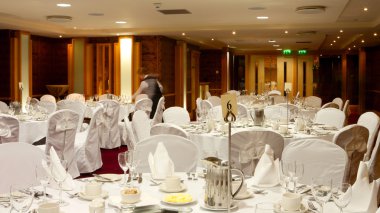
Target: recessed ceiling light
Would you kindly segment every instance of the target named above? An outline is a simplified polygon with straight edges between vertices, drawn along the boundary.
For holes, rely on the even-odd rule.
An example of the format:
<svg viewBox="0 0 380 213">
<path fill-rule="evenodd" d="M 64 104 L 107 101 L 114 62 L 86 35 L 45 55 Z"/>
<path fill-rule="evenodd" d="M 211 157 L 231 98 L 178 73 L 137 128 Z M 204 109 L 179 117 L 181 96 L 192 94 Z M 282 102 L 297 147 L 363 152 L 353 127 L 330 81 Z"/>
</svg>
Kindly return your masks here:
<svg viewBox="0 0 380 213">
<path fill-rule="evenodd" d="M 377 36 L 377 33 L 372 34 L 375 36 Z"/>
<path fill-rule="evenodd" d="M 322 54 L 320 54 L 320 57 L 322 57 Z"/>
<path fill-rule="evenodd" d="M 366 41 L 362 40 L 361 39 L 361 43 L 364 43 Z"/>
<path fill-rule="evenodd" d="M 73 27 L 73 29 L 77 29 L 77 27 Z"/>
<path fill-rule="evenodd" d="M 336 41 L 337 40 L 333 40 L 334 44 Z"/>
<path fill-rule="evenodd" d="M 121 34 L 117 33 L 115 34 L 118 36 Z"/>
<path fill-rule="evenodd" d="M 349 52 L 351 49 L 352 48 L 348 48 Z"/>
<path fill-rule="evenodd" d="M 288 34 L 288 31 L 286 29 L 285 34 Z"/>
<path fill-rule="evenodd" d="M 277 50 L 281 51 L 282 49 L 283 48 L 278 48 L 275 50 Z"/>
<path fill-rule="evenodd" d="M 211 41 L 214 41 L 214 38 L 211 38 Z"/>
<path fill-rule="evenodd" d="M 343 30 L 341 28 L 340 33 L 343 33 Z"/>
<path fill-rule="evenodd" d="M 128 22 L 124 21 L 117 21 L 114 23 L 119 24 L 126 24 Z"/>
<path fill-rule="evenodd" d="M 230 47 L 230 45 L 227 45 L 227 47 Z"/>
<path fill-rule="evenodd" d="M 183 36 L 185 36 L 187 34 L 183 32 L 182 35 Z"/>
<path fill-rule="evenodd" d="M 352 46 L 355 48 L 356 48 L 356 45 Z"/>
<path fill-rule="evenodd" d="M 340 39 L 340 36 L 337 36 L 337 39 Z"/>
<path fill-rule="evenodd" d="M 330 47 L 331 46 L 334 44 L 330 43 Z"/>
<path fill-rule="evenodd" d="M 59 38 L 62 38 L 62 35 L 59 35 Z"/>
<path fill-rule="evenodd" d="M 236 31 L 232 31 L 232 34 L 235 35 L 236 35 Z"/>
<path fill-rule="evenodd" d="M 364 11 L 368 11 L 368 8 L 366 7 L 363 8 Z"/>
<path fill-rule="evenodd" d="M 277 42 L 274 40 L 269 40 L 268 42 L 273 43 Z"/>
<path fill-rule="evenodd" d="M 274 44 L 273 47 L 279 47 L 281 45 L 277 44 Z"/>
<path fill-rule="evenodd" d="M 267 16 L 257 16 L 257 19 L 261 20 L 265 20 L 270 18 Z"/>
<path fill-rule="evenodd" d="M 58 7 L 71 7 L 71 4 L 67 3 L 60 3 L 56 4 Z"/>
</svg>

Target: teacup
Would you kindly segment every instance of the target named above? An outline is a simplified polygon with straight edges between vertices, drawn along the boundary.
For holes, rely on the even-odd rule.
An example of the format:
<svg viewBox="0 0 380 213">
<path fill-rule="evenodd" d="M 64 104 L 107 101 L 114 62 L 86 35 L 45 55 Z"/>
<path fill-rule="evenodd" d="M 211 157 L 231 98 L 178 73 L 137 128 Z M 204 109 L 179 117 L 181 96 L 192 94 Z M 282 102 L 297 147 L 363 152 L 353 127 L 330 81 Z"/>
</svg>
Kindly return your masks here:
<svg viewBox="0 0 380 213">
<path fill-rule="evenodd" d="M 237 196 L 241 196 L 246 195 L 248 191 L 247 190 L 247 183 L 244 181 L 239 192 L 238 192 Z M 239 187 L 241 183 L 241 181 L 233 181 L 232 184 L 232 193 L 234 193 Z"/>
<path fill-rule="evenodd" d="M 288 129 L 287 125 L 280 125 L 279 128 L 279 132 L 282 134 L 287 134 L 288 133 Z"/>
<path fill-rule="evenodd" d="M 141 193 L 140 189 L 136 188 L 126 188 L 122 190 L 121 191 L 121 199 L 122 203 L 131 204 L 136 203 L 140 201 Z"/>
<path fill-rule="evenodd" d="M 90 204 L 89 205 L 89 213 L 104 213 L 105 211 L 105 203 L 104 199 L 99 198 L 95 198 L 97 199 L 92 200 Z"/>
<path fill-rule="evenodd" d="M 54 202 L 47 202 L 39 204 L 37 213 L 60 213 L 60 207 L 58 203 Z"/>
<path fill-rule="evenodd" d="M 281 204 L 281 205 L 284 210 L 291 211 L 295 211 L 299 210 L 301 206 L 301 202 L 302 198 L 300 194 L 287 192 L 282 195 Z"/>
<path fill-rule="evenodd" d="M 100 183 L 94 182 L 90 182 L 86 184 L 85 185 L 84 190 L 84 194 L 88 196 L 97 196 L 101 194 L 102 192 L 102 184 Z"/>
<path fill-rule="evenodd" d="M 181 188 L 181 182 L 180 177 L 176 176 L 168 176 L 164 181 L 164 185 L 167 190 L 177 190 Z"/>
</svg>

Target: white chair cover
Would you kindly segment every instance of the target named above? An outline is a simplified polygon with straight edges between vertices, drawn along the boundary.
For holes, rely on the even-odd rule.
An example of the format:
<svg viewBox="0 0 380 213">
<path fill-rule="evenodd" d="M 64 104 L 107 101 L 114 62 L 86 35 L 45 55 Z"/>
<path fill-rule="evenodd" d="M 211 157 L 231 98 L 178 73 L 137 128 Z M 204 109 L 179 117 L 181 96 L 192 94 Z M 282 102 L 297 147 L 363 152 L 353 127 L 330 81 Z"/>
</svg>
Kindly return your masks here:
<svg viewBox="0 0 380 213">
<path fill-rule="evenodd" d="M 236 96 L 240 96 L 240 91 L 234 90 L 230 90 L 226 92 L 230 94 L 235 94 Z"/>
<path fill-rule="evenodd" d="M 333 99 L 332 102 L 337 104 L 338 105 L 340 110 L 342 110 L 343 104 L 343 100 L 339 97 L 337 97 Z"/>
<path fill-rule="evenodd" d="M 55 102 L 47 101 L 39 101 L 38 106 L 44 108 L 46 110 L 47 114 L 50 114 L 56 111 L 57 109 L 57 104 Z"/>
<path fill-rule="evenodd" d="M 284 96 L 273 96 L 274 102 L 274 104 L 285 103 L 286 103 L 286 97 Z"/>
<path fill-rule="evenodd" d="M 208 91 L 206 91 L 205 96 L 205 98 L 207 98 L 211 97 L 211 93 Z"/>
<path fill-rule="evenodd" d="M 325 103 L 321 108 L 321 109 L 326 108 L 335 108 L 340 110 L 339 107 L 339 105 L 333 102 L 327 102 L 329 103 Z"/>
<path fill-rule="evenodd" d="M 299 113 L 299 109 L 298 106 L 295 105 L 290 103 L 286 104 L 288 103 L 280 103 L 275 105 L 280 106 L 281 106 L 285 108 L 288 108 L 290 113 L 290 119 L 291 119 L 295 118 L 298 113 Z"/>
<path fill-rule="evenodd" d="M 48 130 L 46 138 L 45 154 L 50 156 L 50 148 L 53 147 L 61 160 L 63 159 L 67 161 L 68 165 L 68 171 L 71 175 L 74 178 L 79 176 L 79 172 L 76 161 L 76 158 L 74 154 L 74 147 L 76 132 L 78 121 L 80 116 L 74 111 L 66 109 L 62 109 L 64 110 L 59 110 L 51 114 L 48 119 Z"/>
<path fill-rule="evenodd" d="M 199 110 L 203 109 L 202 108 L 202 99 L 198 97 L 196 100 L 196 108 Z"/>
<path fill-rule="evenodd" d="M 280 91 L 278 90 L 272 90 L 268 92 L 268 95 L 271 96 L 277 96 L 275 95 L 281 96 L 282 95 Z"/>
<path fill-rule="evenodd" d="M 149 98 L 147 94 L 138 94 L 135 98 L 135 102 L 136 102 L 142 99 Z"/>
<path fill-rule="evenodd" d="M 168 134 L 180 136 L 186 138 L 189 136 L 185 130 L 179 126 L 169 123 L 160 123 L 151 127 L 150 131 L 150 135 L 152 136 L 155 135 L 164 134 Z"/>
<path fill-rule="evenodd" d="M 173 135 L 169 135 L 162 134 L 151 136 L 136 144 L 135 148 L 136 152 L 134 161 L 138 161 L 139 163 L 137 167 L 137 172 L 150 172 L 148 161 L 148 156 L 149 152 L 155 153 L 156 148 L 158 143 L 160 142 L 164 145 L 167 150 L 170 157 L 174 164 L 175 172 L 190 172 L 195 171 L 198 162 L 199 156 L 198 158 L 199 152 L 196 145 L 188 139 L 179 136 Z"/>
<path fill-rule="evenodd" d="M 132 126 L 132 122 L 130 122 L 127 116 L 124 118 L 123 127 L 124 129 L 122 130 L 124 135 L 122 135 L 123 139 L 123 144 L 127 145 L 128 149 L 129 150 L 133 150 L 135 146 L 136 142 L 136 137 L 134 133 L 133 127 Z"/>
<path fill-rule="evenodd" d="M 102 134 L 101 135 L 100 140 L 101 148 L 110 149 L 116 148 L 121 146 L 121 137 L 120 130 L 118 124 L 119 118 L 119 114 L 120 106 L 118 102 L 114 100 L 105 100 L 98 102 L 103 105 L 104 110 L 103 115 L 104 122 L 105 124 L 100 126 L 101 130 L 100 130 Z"/>
<path fill-rule="evenodd" d="M 213 119 L 217 121 L 224 121 L 222 110 L 222 109 L 221 105 L 216 106 L 212 107 L 212 109 L 208 112 L 211 113 Z"/>
<path fill-rule="evenodd" d="M 207 100 L 211 102 L 209 103 L 211 103 L 213 107 L 220 105 L 221 105 L 221 98 L 217 96 L 209 96 Z"/>
<path fill-rule="evenodd" d="M 141 99 L 135 102 L 135 111 L 141 110 L 145 112 L 146 112 L 146 113 L 149 117 L 152 110 L 152 107 L 153 103 L 151 99 L 147 98 L 142 98 L 144 99 Z"/>
<path fill-rule="evenodd" d="M 84 95 L 76 93 L 70 93 L 72 94 L 68 94 L 66 98 L 68 100 L 79 101 L 83 103 L 83 104 L 85 103 L 85 99 Z"/>
<path fill-rule="evenodd" d="M 248 117 L 248 108 L 244 105 L 239 103 L 237 104 L 238 112 L 239 117 Z"/>
<path fill-rule="evenodd" d="M 134 132 L 136 143 L 138 143 L 142 140 L 150 136 L 150 130 L 151 126 L 150 125 L 150 121 L 148 115 L 144 112 L 145 111 L 139 110 L 135 112 L 132 119 L 132 127 Z"/>
<path fill-rule="evenodd" d="M 367 129 L 363 126 L 357 124 L 353 124 L 345 127 L 341 129 L 335 134 L 333 138 L 333 142 L 345 150 L 347 154 L 348 160 L 344 177 L 345 182 L 355 183 L 354 182 L 357 175 L 357 172 L 360 162 L 363 159 L 365 152 L 366 154 L 368 136 L 369 134 Z"/>
<path fill-rule="evenodd" d="M 56 100 L 54 96 L 49 94 L 47 94 L 43 95 L 40 99 L 40 101 L 46 101 L 56 103 Z"/>
<path fill-rule="evenodd" d="M 39 185 L 39 183 L 36 179 L 36 168 L 40 172 L 44 171 L 41 162 L 45 159 L 45 155 L 43 151 L 37 147 L 27 143 L 17 142 L 19 143 L 14 143 L 0 144 L 0 174 L 2 174 L 0 184 L 0 194 L 9 194 L 10 186 L 14 184 L 25 184 L 25 187 L 32 185 Z"/>
<path fill-rule="evenodd" d="M 326 108 L 319 110 L 316 114 L 315 118 L 315 122 L 320 124 L 324 124 L 336 127 L 338 129 L 342 128 L 344 125 L 344 123 L 346 118 L 344 113 L 338 109 L 334 108 Z"/>
<path fill-rule="evenodd" d="M 5 102 L 1 101 L 0 102 L 0 113 L 8 113 L 9 109 L 9 107 Z"/>
<path fill-rule="evenodd" d="M 369 136 L 368 139 L 366 156 L 364 160 L 369 160 L 374 145 L 376 134 L 378 131 L 380 123 L 380 119 L 379 116 L 372 112 L 366 112 L 361 115 L 356 123 L 367 128 L 369 132 Z"/>
<path fill-rule="evenodd" d="M 342 111 L 343 111 L 346 117 L 345 124 L 347 124 L 347 122 L 350 112 L 349 106 L 350 100 L 346 100 L 343 107 Z"/>
<path fill-rule="evenodd" d="M 99 96 L 99 101 L 105 100 L 109 99 L 107 100 L 117 100 L 118 97 L 116 95 L 112 94 L 103 94 Z"/>
<path fill-rule="evenodd" d="M 57 102 L 57 110 L 67 109 L 71 110 L 75 112 L 79 115 L 79 118 L 77 128 L 77 132 L 80 132 L 82 129 L 82 127 L 84 116 L 86 109 L 86 105 L 83 103 L 79 101 L 73 100 L 61 100 Z"/>
<path fill-rule="evenodd" d="M 342 182 L 344 175 L 347 162 L 347 155 L 343 149 L 337 145 L 328 141 L 321 139 L 304 139 L 289 143 L 284 149 L 282 155 L 282 160 L 286 162 L 294 162 L 294 161 L 303 163 L 304 167 L 304 173 L 303 177 L 299 179 L 299 182 L 305 184 L 312 185 L 312 178 L 319 178 L 327 177 L 332 178 L 333 182 Z"/>
<path fill-rule="evenodd" d="M 256 165 L 254 160 L 260 159 L 261 156 L 264 152 L 266 143 L 273 149 L 274 155 L 274 159 L 281 158 L 282 153 L 284 146 L 284 140 L 282 136 L 276 132 L 264 130 L 247 130 L 234 133 L 231 137 L 232 144 L 231 145 L 231 159 L 237 168 L 241 168 L 245 175 L 253 175 Z M 240 162 L 243 158 L 244 163 Z"/>
<path fill-rule="evenodd" d="M 102 134 L 100 126 L 105 125 L 103 113 L 104 113 L 102 105 L 101 107 L 96 108 L 92 118 L 91 119 L 89 126 L 86 130 L 77 134 L 75 138 L 75 143 L 74 147 L 77 165 L 80 173 L 89 173 L 94 171 L 98 169 L 103 165 L 101 156 L 100 145 L 100 139 Z"/>
<path fill-rule="evenodd" d="M 202 100 L 201 106 L 203 111 L 204 109 L 206 113 L 207 112 L 211 109 L 213 108 L 213 106 L 211 102 L 207 100 Z"/>
<path fill-rule="evenodd" d="M 170 107 L 166 109 L 163 113 L 163 119 L 165 123 L 172 123 L 180 126 L 181 125 L 187 124 L 190 122 L 190 118 L 189 114 L 185 108 L 179 107 L 173 106 L 175 107 Z"/>
<path fill-rule="evenodd" d="M 320 97 L 314 96 L 309 96 L 304 99 L 304 105 L 308 107 L 320 108 L 322 104 L 322 99 Z"/>
<path fill-rule="evenodd" d="M 159 100 L 157 106 L 156 111 L 153 118 L 151 122 L 151 126 L 156 125 L 154 124 L 162 123 L 163 117 L 163 113 L 165 109 L 165 99 L 163 95 Z"/>
<path fill-rule="evenodd" d="M 19 124 L 19 120 L 15 117 L 10 115 L 2 114 L 0 112 L 0 143 L 17 142 L 19 141 L 19 128 L 20 130 Z"/>
</svg>

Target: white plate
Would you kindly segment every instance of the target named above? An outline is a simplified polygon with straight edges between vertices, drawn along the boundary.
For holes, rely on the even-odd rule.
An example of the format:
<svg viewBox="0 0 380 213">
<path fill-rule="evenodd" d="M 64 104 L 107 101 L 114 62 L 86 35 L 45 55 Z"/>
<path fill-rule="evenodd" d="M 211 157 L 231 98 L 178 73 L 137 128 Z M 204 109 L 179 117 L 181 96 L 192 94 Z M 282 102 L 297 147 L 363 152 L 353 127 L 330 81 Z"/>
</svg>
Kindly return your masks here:
<svg viewBox="0 0 380 213">
<path fill-rule="evenodd" d="M 203 202 L 201 202 L 200 207 L 206 210 L 215 211 L 225 211 L 228 209 L 226 208 L 215 208 L 206 206 Z M 237 202 L 232 202 L 231 207 L 230 209 L 232 210 L 237 208 L 238 207 Z"/>
<path fill-rule="evenodd" d="M 164 200 L 166 196 L 162 198 L 161 202 L 163 202 L 165 204 L 173 205 L 178 206 L 190 204 L 196 202 L 197 200 L 194 196 L 190 195 L 192 196 L 192 200 L 188 202 L 178 203 L 180 202 L 168 202 Z"/>
<path fill-rule="evenodd" d="M 181 192 L 187 189 L 186 185 L 182 183 L 180 184 L 180 188 L 176 189 L 167 189 L 165 185 L 165 183 L 162 183 L 159 187 L 160 191 L 166 192 L 168 193 L 172 193 Z"/>
<path fill-rule="evenodd" d="M 146 193 L 142 192 L 140 199 L 140 201 L 134 204 L 137 207 L 148 206 L 153 205 L 157 205 L 159 204 L 159 200 L 150 196 Z M 120 208 L 122 204 L 121 201 L 121 197 L 119 196 L 110 196 L 108 199 L 108 204 L 112 206 L 115 206 Z"/>
<path fill-rule="evenodd" d="M 83 192 L 79 192 L 78 195 L 81 199 L 91 201 L 94 199 L 99 198 L 104 198 L 108 197 L 108 192 L 106 191 L 101 191 L 103 192 L 99 195 L 95 196 L 91 196 L 87 195 Z"/>
<path fill-rule="evenodd" d="M 122 176 L 118 174 L 100 174 L 94 178 L 96 179 L 94 180 L 101 182 L 112 182 L 121 180 Z M 101 178 L 103 177 L 106 179 Z M 108 179 L 110 180 L 107 180 Z"/>
<path fill-rule="evenodd" d="M 241 200 L 251 198 L 253 197 L 253 192 L 249 191 L 247 191 L 244 193 L 243 194 L 239 193 L 233 198 L 236 200 Z"/>
</svg>

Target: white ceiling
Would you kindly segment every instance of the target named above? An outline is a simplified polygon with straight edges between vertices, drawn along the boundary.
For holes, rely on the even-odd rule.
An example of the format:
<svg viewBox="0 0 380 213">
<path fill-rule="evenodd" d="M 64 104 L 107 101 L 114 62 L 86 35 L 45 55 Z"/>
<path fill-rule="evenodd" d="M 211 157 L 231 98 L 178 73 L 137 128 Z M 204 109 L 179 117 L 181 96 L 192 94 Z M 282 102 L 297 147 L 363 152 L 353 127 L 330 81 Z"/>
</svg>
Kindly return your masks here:
<svg viewBox="0 0 380 213">
<path fill-rule="evenodd" d="M 106 0 L 14 0 L 10 1 L 2 0 L 0 4 L 0 29 L 13 29 L 29 31 L 33 34 L 55 37 L 61 36 L 66 37 L 93 36 L 137 35 L 163 35 L 184 40 L 210 48 L 218 48 L 228 46 L 243 51 L 274 51 L 278 48 L 307 49 L 321 52 L 331 50 L 343 50 L 364 45 L 369 46 L 380 44 L 380 4 L 380 0 Z M 295 11 L 297 7 L 319 5 L 326 7 L 325 12 L 317 14 L 299 14 Z M 72 17 L 72 21 L 64 23 L 56 23 L 46 20 L 47 15 L 66 15 Z M 191 12 L 191 14 L 172 15 L 164 15 L 157 10 L 185 9 Z M 60 8 L 55 5 L 62 2 L 72 4 L 70 8 Z M 281 47 L 275 47 L 267 40 L 275 40 Z M 256 16 L 268 16 L 269 20 L 258 20 Z M 299 36 L 299 32 L 315 31 L 315 35 L 308 33 Z M 104 16 L 91 16 L 90 13 L 102 13 Z M 127 24 L 115 24 L 119 20 L 125 20 Z M 157 9 L 154 4 L 160 2 L 161 6 Z M 368 7 L 368 11 L 364 11 L 363 7 Z M 376 31 L 379 36 L 372 36 Z M 232 35 L 232 31 L 236 31 L 236 35 Z M 338 32 L 343 28 L 343 33 Z M 284 34 L 286 29 L 289 34 Z M 185 36 L 180 35 L 185 32 Z"/>
</svg>

